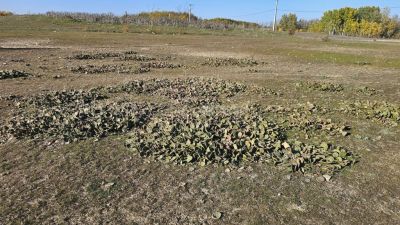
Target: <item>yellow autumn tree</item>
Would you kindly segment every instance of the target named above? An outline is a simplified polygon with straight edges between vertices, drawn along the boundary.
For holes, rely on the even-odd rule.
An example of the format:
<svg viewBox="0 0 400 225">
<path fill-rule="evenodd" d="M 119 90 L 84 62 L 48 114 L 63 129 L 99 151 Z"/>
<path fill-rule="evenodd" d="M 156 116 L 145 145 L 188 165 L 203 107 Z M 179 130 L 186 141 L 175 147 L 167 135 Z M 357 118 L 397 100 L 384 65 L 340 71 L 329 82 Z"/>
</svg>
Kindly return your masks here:
<svg viewBox="0 0 400 225">
<path fill-rule="evenodd" d="M 374 38 L 378 38 L 380 35 L 382 30 L 380 29 L 382 28 L 380 24 L 376 22 L 369 22 L 365 20 L 362 20 L 360 24 L 360 34 L 363 36 Z"/>
<path fill-rule="evenodd" d="M 308 29 L 309 31 L 314 32 L 323 32 L 324 30 L 324 26 L 320 21 L 316 21 L 312 23 L 311 23 Z"/>
<path fill-rule="evenodd" d="M 326 11 L 320 20 L 311 24 L 309 27 L 309 31 L 316 32 L 328 32 L 331 34 L 342 35 L 361 36 L 377 38 L 379 37 L 384 38 L 390 38 L 400 36 L 400 22 L 398 17 L 391 17 L 389 9 L 382 9 L 378 7 L 371 7 L 367 6 L 365 7 L 361 7 L 357 9 L 348 7 L 339 9 Z"/>
<path fill-rule="evenodd" d="M 351 21 L 347 21 L 344 26 L 344 33 L 347 35 L 359 35 L 360 27 L 360 23 L 354 20 L 349 20 Z"/>
<path fill-rule="evenodd" d="M 400 29 L 398 22 L 394 19 L 390 18 L 388 15 L 384 15 L 382 19 L 381 28 L 381 32 L 380 36 L 385 38 L 389 38 L 395 35 Z"/>
</svg>

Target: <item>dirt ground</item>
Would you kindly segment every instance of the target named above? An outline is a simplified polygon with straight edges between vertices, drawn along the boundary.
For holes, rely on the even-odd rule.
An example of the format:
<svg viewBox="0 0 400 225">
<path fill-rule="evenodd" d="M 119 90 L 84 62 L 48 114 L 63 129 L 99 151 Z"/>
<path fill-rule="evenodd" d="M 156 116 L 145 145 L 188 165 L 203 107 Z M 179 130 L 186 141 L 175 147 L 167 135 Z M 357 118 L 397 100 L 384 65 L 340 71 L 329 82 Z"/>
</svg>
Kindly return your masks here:
<svg viewBox="0 0 400 225">
<path fill-rule="evenodd" d="M 400 129 L 378 121 L 339 112 L 340 104 L 347 101 L 365 100 L 390 103 L 398 106 L 400 102 L 400 67 L 389 62 L 398 62 L 400 55 L 399 43 L 367 43 L 350 40 L 332 40 L 325 43 L 317 36 L 271 36 L 265 37 L 194 35 L 171 35 L 88 33 L 82 33 L 62 33 L 24 37 L 0 37 L 0 70 L 16 70 L 31 73 L 31 77 L 0 80 L 0 96 L 32 96 L 54 90 L 85 89 L 101 86 L 118 85 L 129 81 L 156 78 L 171 79 L 193 77 L 215 78 L 238 82 L 271 90 L 280 95 L 245 95 L 234 98 L 230 104 L 239 105 L 258 103 L 263 106 L 274 105 L 290 106 L 309 103 L 331 110 L 326 116 L 339 123 L 347 123 L 352 129 L 350 136 L 316 136 L 331 142 L 345 146 L 360 157 L 358 163 L 337 173 L 328 181 L 316 176 L 291 173 L 271 165 L 249 163 L 239 167 L 210 165 L 201 167 L 195 165 L 181 166 L 148 160 L 133 154 L 125 148 L 120 136 L 112 136 L 98 140 L 91 139 L 66 145 L 49 145 L 28 140 L 13 140 L 0 146 L 0 224 L 400 224 Z M 72 72 L 72 68 L 89 65 L 137 66 L 141 63 L 133 61 L 122 61 L 115 58 L 76 60 L 69 57 L 82 53 L 119 52 L 132 51 L 180 66 L 176 68 L 156 68 L 144 73 L 127 73 L 109 72 L 89 74 Z M 215 67 L 203 64 L 208 58 L 241 58 L 254 59 L 260 64 L 252 66 L 227 65 Z M 345 89 L 340 92 L 328 92 L 301 88 L 297 84 L 308 81 L 341 84 Z M 1 99 L 0 104 L 0 122 L 4 123 L 11 116 L 14 109 L 7 100 Z M 369 95 L 356 91 L 363 86 L 377 90 L 377 94 Z M 318 56 L 326 53 L 332 54 L 322 62 Z M 367 60 L 376 57 L 367 62 L 354 63 L 353 59 Z"/>
</svg>

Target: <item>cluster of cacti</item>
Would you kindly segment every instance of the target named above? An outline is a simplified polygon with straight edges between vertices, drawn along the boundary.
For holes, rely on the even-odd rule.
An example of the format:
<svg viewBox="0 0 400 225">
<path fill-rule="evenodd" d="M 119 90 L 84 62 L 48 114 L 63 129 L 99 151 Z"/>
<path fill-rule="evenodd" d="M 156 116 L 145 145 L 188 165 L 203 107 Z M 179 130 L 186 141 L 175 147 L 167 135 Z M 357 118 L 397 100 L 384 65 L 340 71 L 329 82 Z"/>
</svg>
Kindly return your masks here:
<svg viewBox="0 0 400 225">
<path fill-rule="evenodd" d="M 119 57 L 119 60 L 126 61 L 135 61 L 144 62 L 156 60 L 156 58 L 154 57 L 142 55 L 136 54 L 132 54 L 128 55 L 123 55 Z"/>
<path fill-rule="evenodd" d="M 78 54 L 68 57 L 68 59 L 83 60 L 100 60 L 108 58 L 112 58 L 119 61 L 130 61 L 140 62 L 142 63 L 133 65 L 119 64 L 100 64 L 102 65 L 88 64 L 75 66 L 70 69 L 73 73 L 91 74 L 110 73 L 128 73 L 139 74 L 149 72 L 153 69 L 161 69 L 168 68 L 172 69 L 179 68 L 183 65 L 170 63 L 165 61 L 153 61 L 157 58 L 150 56 L 141 55 L 134 51 L 126 51 L 124 52 L 111 52 L 89 53 L 82 53 Z"/>
<path fill-rule="evenodd" d="M 99 65 L 101 66 L 93 65 L 81 65 L 83 66 L 72 67 L 71 70 L 74 73 L 94 74 L 99 73 L 110 73 L 108 72 L 128 73 L 129 71 L 129 69 L 123 67 L 119 68 L 115 65 Z"/>
<path fill-rule="evenodd" d="M 104 136 L 105 134 L 122 132 L 131 128 L 130 123 L 134 120 L 142 120 L 151 116 L 152 109 L 160 109 L 160 107 L 151 105 L 137 105 L 126 101 L 119 104 L 105 104 L 103 100 L 108 99 L 110 95 L 122 92 L 132 94 L 154 95 L 165 96 L 181 104 L 194 106 L 214 104 L 221 102 L 221 96 L 231 97 L 245 90 L 246 86 L 236 83 L 230 83 L 225 81 L 212 79 L 200 79 L 188 78 L 190 79 L 163 80 L 133 81 L 122 85 L 96 88 L 87 91 L 77 90 L 48 92 L 31 97 L 26 97 L 6 98 L 6 100 L 14 102 L 18 109 L 13 116 L 2 129 L 3 136 L 12 136 L 18 138 L 42 138 L 53 137 L 68 141 L 90 137 L 95 137 Z"/>
<path fill-rule="evenodd" d="M 246 90 L 247 86 L 243 84 L 234 82 L 228 82 L 223 80 L 213 79 L 189 78 L 185 79 L 176 79 L 172 80 L 166 79 L 137 80 L 115 87 L 110 87 L 108 91 L 115 92 L 124 92 L 138 94 L 156 95 L 170 98 L 180 103 L 196 106 L 201 105 L 206 105 L 214 103 L 220 103 L 224 97 L 232 97 Z"/>
<path fill-rule="evenodd" d="M 379 91 L 373 88 L 368 87 L 364 86 L 365 87 L 361 87 L 357 89 L 356 90 L 357 93 L 364 94 L 370 96 L 376 95 L 380 92 Z"/>
<path fill-rule="evenodd" d="M 368 119 L 371 119 L 379 121 L 383 123 L 387 123 L 396 126 L 400 123 L 400 106 L 398 105 L 387 103 L 388 102 L 371 101 L 365 100 L 367 101 L 356 101 L 350 102 L 348 101 L 342 102 L 340 110 L 342 112 Z"/>
<path fill-rule="evenodd" d="M 89 104 L 96 101 L 106 99 L 108 98 L 107 93 L 101 92 L 101 88 L 97 88 L 86 91 L 80 90 L 73 90 L 65 91 L 67 90 L 59 91 L 53 91 L 46 93 L 41 94 L 31 97 L 22 98 L 22 97 L 15 98 L 15 105 L 21 108 L 34 108 L 51 107 L 58 106 L 62 107 L 63 106 L 67 108 L 71 106 L 76 107 L 80 105 L 84 105 Z"/>
<path fill-rule="evenodd" d="M 14 102 L 19 108 L 1 129 L 2 134 L 7 138 L 12 137 L 19 139 L 23 138 L 40 139 L 50 138 L 59 139 L 68 142 L 86 139 L 92 137 L 103 137 L 112 134 L 123 133 L 130 130 L 135 127 L 144 125 L 151 116 L 163 107 L 152 104 L 139 104 L 127 102 L 115 103 L 110 104 L 102 101 L 108 97 L 102 94 L 100 89 L 95 89 L 88 91 L 70 91 L 54 92 L 47 94 L 42 94 L 32 98 L 24 99 Z"/>
<path fill-rule="evenodd" d="M 68 59 L 83 60 L 95 60 L 102 59 L 119 57 L 124 54 L 120 53 L 112 52 L 103 52 L 101 53 L 81 53 L 68 57 Z"/>
<path fill-rule="evenodd" d="M 26 77 L 30 76 L 30 74 L 22 71 L 12 70 L 0 70 L 0 80 L 5 79 L 12 79 L 17 78 Z"/>
<path fill-rule="evenodd" d="M 329 92 L 341 92 L 344 90 L 344 86 L 341 84 L 336 84 L 328 82 L 302 82 L 295 85 L 298 87 L 300 87 L 316 91 Z"/>
<path fill-rule="evenodd" d="M 159 69 L 168 68 L 172 69 L 176 68 L 180 68 L 182 66 L 179 64 L 174 64 L 163 61 L 155 61 L 153 62 L 149 62 L 141 63 L 140 67 L 143 68 L 152 68 Z"/>
<path fill-rule="evenodd" d="M 201 64 L 204 66 L 220 67 L 221 66 L 236 66 L 243 67 L 252 66 L 256 66 L 262 64 L 256 60 L 249 58 L 208 58 Z"/>
<path fill-rule="evenodd" d="M 123 52 L 104 52 L 86 53 L 82 53 L 76 54 L 72 56 L 67 57 L 68 59 L 79 60 L 100 60 L 109 58 L 113 58 L 125 61 L 131 60 L 134 61 L 149 61 L 156 60 L 156 58 L 148 56 L 146 56 L 138 54 L 138 52 L 134 51 L 125 51 Z"/>
<path fill-rule="evenodd" d="M 284 95 L 280 92 L 275 90 L 273 90 L 269 88 L 264 88 L 256 87 L 253 89 L 255 93 L 260 95 L 263 96 L 281 96 Z"/>
<path fill-rule="evenodd" d="M 74 73 L 90 74 L 111 73 L 119 73 L 117 74 L 124 73 L 131 73 L 138 74 L 143 73 L 150 72 L 150 68 L 146 67 L 139 66 L 139 67 L 134 66 L 116 65 L 82 65 L 80 66 L 72 67 L 71 70 Z"/>
<path fill-rule="evenodd" d="M 297 171 L 327 174 L 331 174 L 356 162 L 355 157 L 345 149 L 324 143 L 318 146 L 288 141 L 282 128 L 265 118 L 262 111 L 259 107 L 233 108 L 219 107 L 197 109 L 187 109 L 179 110 L 153 118 L 146 126 L 131 133 L 130 138 L 126 141 L 126 145 L 143 157 L 149 157 L 157 160 L 179 164 L 198 164 L 202 166 L 209 164 L 228 164 L 239 165 L 244 162 L 264 162 L 287 167 L 293 171 Z"/>
<path fill-rule="evenodd" d="M 0 130 L 1 142 L 14 138 L 19 139 L 27 138 L 37 140 L 51 139 L 72 142 L 92 138 L 102 138 L 110 135 L 130 133 L 126 145 L 144 157 L 149 157 L 158 160 L 180 164 L 196 163 L 203 166 L 216 163 L 237 165 L 247 162 L 264 162 L 287 167 L 294 171 L 307 173 L 331 174 L 356 162 L 356 158 L 348 150 L 325 143 L 305 144 L 288 138 L 288 131 L 294 129 L 305 131 L 325 131 L 333 135 L 338 133 L 347 136 L 349 127 L 334 123 L 330 120 L 314 116 L 313 112 L 323 110 L 311 103 L 290 108 L 270 106 L 264 108 L 259 105 L 236 107 L 222 106 L 223 100 L 257 88 L 251 88 L 243 84 L 215 79 L 187 78 L 174 80 L 164 79 L 136 80 L 121 85 L 95 88 L 87 91 L 67 91 L 51 92 L 30 97 L 11 97 L 6 99 L 13 102 L 17 107 L 12 117 L 7 120 Z M 165 97 L 177 102 L 171 109 L 165 104 L 133 103 L 125 98 L 116 101 L 112 98 L 119 95 L 140 95 Z"/>
<path fill-rule="evenodd" d="M 318 114 L 325 114 L 327 110 L 319 107 L 313 104 L 308 102 L 307 104 L 299 104 L 291 107 L 275 106 L 269 106 L 264 109 L 271 117 L 275 118 L 278 124 L 285 128 L 285 130 L 294 130 L 298 133 L 299 132 L 304 132 L 308 137 L 308 133 L 315 133 L 332 135 L 340 135 L 345 136 L 350 135 L 350 126 L 333 122 L 332 119 L 326 118 Z"/>
</svg>

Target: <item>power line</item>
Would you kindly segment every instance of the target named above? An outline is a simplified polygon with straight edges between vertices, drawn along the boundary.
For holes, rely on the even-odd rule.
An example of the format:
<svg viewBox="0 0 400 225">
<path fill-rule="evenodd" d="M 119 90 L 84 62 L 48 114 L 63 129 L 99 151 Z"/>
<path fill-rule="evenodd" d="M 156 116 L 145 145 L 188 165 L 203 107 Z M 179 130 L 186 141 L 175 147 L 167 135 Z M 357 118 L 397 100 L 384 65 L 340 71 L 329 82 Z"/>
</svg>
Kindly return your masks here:
<svg viewBox="0 0 400 225">
<path fill-rule="evenodd" d="M 271 12 L 275 11 L 273 10 L 275 9 L 269 9 L 271 10 L 267 10 L 258 12 L 252 13 L 241 15 L 233 16 L 236 17 L 243 17 L 256 15 L 265 14 Z"/>
<path fill-rule="evenodd" d="M 322 11 L 316 10 L 297 10 L 283 9 L 279 9 L 278 7 L 278 12 L 284 12 L 301 13 L 323 13 L 327 11 L 329 10 Z M 239 15 L 233 16 L 234 17 L 244 17 L 256 15 L 260 15 L 270 13 L 275 11 L 275 9 L 270 9 L 268 10 L 251 13 Z M 395 9 L 399 9 L 400 7 L 400 6 L 395 6 L 393 7 L 381 7 L 384 8 Z"/>
<path fill-rule="evenodd" d="M 192 7 L 194 5 L 191 4 L 189 4 L 189 23 L 190 25 L 191 21 Z"/>
<path fill-rule="evenodd" d="M 319 13 L 323 14 L 325 12 L 329 10 L 333 10 L 334 9 L 329 9 L 321 11 L 317 10 L 297 10 L 283 9 L 279 9 L 278 7 L 277 12 L 287 13 L 291 13 L 310 14 L 315 14 Z M 262 11 L 261 11 L 245 14 L 238 15 L 234 16 L 229 16 L 232 18 L 244 18 L 257 15 L 266 15 L 274 12 L 277 9 L 270 9 Z M 392 6 L 390 7 L 380 7 L 381 9 L 385 8 L 392 9 L 400 9 L 400 6 Z"/>
<path fill-rule="evenodd" d="M 268 10 L 257 12 L 247 14 L 237 15 L 232 17 L 244 17 L 256 15 L 260 15 L 270 13 L 275 11 L 275 9 L 271 9 L 269 10 Z M 279 9 L 276 11 L 281 12 L 286 12 L 303 13 L 322 13 L 325 11 L 315 11 L 309 10 L 301 11 L 291 10 Z"/>
<path fill-rule="evenodd" d="M 292 10 L 282 9 L 278 11 L 284 12 L 288 12 L 303 13 L 322 13 L 325 11 L 310 10 Z"/>
</svg>

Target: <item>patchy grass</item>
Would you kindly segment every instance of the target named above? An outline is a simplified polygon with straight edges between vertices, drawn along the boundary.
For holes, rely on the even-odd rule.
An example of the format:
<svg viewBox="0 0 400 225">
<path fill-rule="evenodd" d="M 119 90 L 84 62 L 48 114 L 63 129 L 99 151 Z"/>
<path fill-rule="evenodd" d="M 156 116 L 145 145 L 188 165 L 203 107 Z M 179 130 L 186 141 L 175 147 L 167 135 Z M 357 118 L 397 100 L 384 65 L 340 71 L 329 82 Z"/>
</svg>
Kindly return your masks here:
<svg viewBox="0 0 400 225">
<path fill-rule="evenodd" d="M 372 224 L 376 223 L 395 224 L 399 221 L 400 167 L 398 145 L 400 138 L 400 127 L 372 121 L 362 116 L 341 112 L 343 102 L 366 101 L 386 102 L 399 106 L 399 83 L 397 44 L 389 43 L 333 41 L 323 43 L 318 35 L 298 34 L 292 37 L 282 33 L 275 34 L 263 31 L 203 31 L 192 29 L 161 27 L 158 32 L 130 26 L 129 33 L 122 33 L 120 26 L 77 23 L 50 20 L 44 17 L 0 17 L 0 45 L 12 46 L 1 50 L 1 70 L 18 70 L 37 75 L 26 79 L 6 79 L 0 81 L 0 118 L 2 123 L 11 116 L 15 109 L 13 101 L 34 95 L 66 89 L 88 89 L 100 86 L 116 86 L 136 80 L 166 79 L 203 77 L 242 83 L 254 88 L 230 98 L 223 98 L 222 105 L 241 107 L 256 104 L 265 109 L 270 106 L 279 106 L 292 111 L 281 113 L 272 110 L 267 118 L 276 119 L 288 130 L 288 136 L 309 143 L 327 142 L 345 146 L 360 157 L 356 166 L 346 168 L 329 180 L 316 174 L 290 173 L 273 165 L 245 162 L 239 167 L 210 164 L 204 167 L 193 165 L 182 166 L 150 160 L 136 155 L 124 146 L 125 134 L 112 135 L 98 140 L 91 138 L 65 145 L 40 140 L 35 142 L 24 139 L 0 145 L 0 224 L 40 224 L 44 223 L 67 224 L 248 224 Z M 71 73 L 70 68 L 86 65 L 88 61 L 68 59 L 68 56 L 89 52 L 123 52 L 128 50 L 151 56 L 173 64 L 185 65 L 178 69 L 153 70 L 145 74 L 94 74 L 90 76 Z M 170 98 L 175 92 L 159 92 L 149 96 L 121 93 L 110 101 L 151 102 L 167 104 L 174 110 L 181 108 Z M 262 63 L 254 65 L 214 67 L 200 66 L 209 57 L 214 58 L 252 58 Z M 334 84 L 342 86 L 341 91 L 331 92 L 295 87 L 302 82 Z M 97 66 L 115 64 L 115 57 L 92 59 L 89 63 Z M 351 134 L 343 136 L 334 132 L 344 125 L 349 125 Z M 200 85 L 193 90 L 202 90 L 207 94 L 213 93 Z M 49 49 L 40 49 L 42 40 Z M 357 62 L 368 62 L 372 65 L 361 66 Z M 216 212 L 221 213 L 221 219 L 213 218 Z M 133 61 L 126 61 L 127 66 L 133 65 Z M 369 94 L 371 90 L 376 90 L 376 94 Z"/>
<path fill-rule="evenodd" d="M 400 58 L 391 58 L 379 56 L 360 55 L 356 54 L 341 53 L 322 51 L 317 51 L 301 49 L 302 50 L 295 49 L 286 50 L 288 57 L 291 57 L 298 61 L 306 63 L 308 62 L 319 63 L 327 63 L 345 65 L 374 66 L 388 68 L 400 68 Z"/>
</svg>

